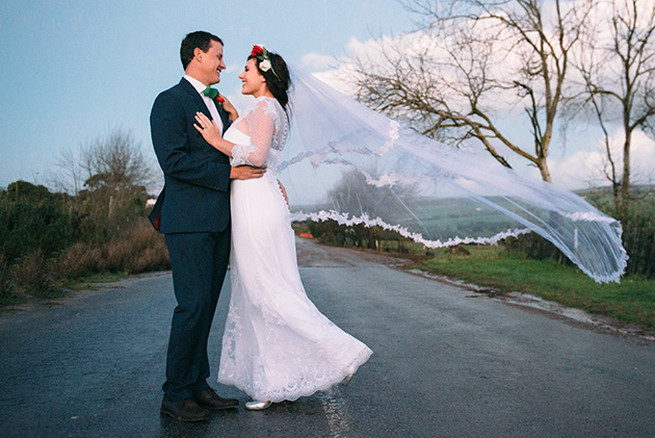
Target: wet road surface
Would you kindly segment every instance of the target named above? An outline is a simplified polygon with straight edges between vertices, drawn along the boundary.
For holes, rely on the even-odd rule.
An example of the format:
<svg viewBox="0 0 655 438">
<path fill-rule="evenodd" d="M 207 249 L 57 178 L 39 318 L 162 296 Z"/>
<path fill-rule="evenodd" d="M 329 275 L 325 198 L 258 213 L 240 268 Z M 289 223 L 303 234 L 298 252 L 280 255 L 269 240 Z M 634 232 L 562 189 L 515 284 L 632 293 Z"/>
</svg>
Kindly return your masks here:
<svg viewBox="0 0 655 438">
<path fill-rule="evenodd" d="M 541 313 L 510 306 L 460 288 L 397 270 L 377 262 L 375 257 L 348 250 L 324 247 L 298 240 L 301 274 L 309 296 L 330 319 L 374 349 L 374 354 L 346 388 L 339 387 L 290 403 L 278 404 L 263 412 L 237 410 L 215 413 L 209 422 L 185 425 L 159 416 L 166 345 L 174 301 L 170 272 L 137 276 L 94 291 L 75 292 L 52 308 L 35 308 L 0 316 L 0 437 L 115 437 L 232 437 L 240 436 L 305 437 L 466 437 L 655 436 L 655 342 L 603 333 Z M 214 382 L 229 292 L 227 284 L 223 291 L 210 341 L 210 357 L 214 358 L 210 383 Z M 248 397 L 240 391 L 213 383 L 219 394 L 247 401 Z"/>
</svg>

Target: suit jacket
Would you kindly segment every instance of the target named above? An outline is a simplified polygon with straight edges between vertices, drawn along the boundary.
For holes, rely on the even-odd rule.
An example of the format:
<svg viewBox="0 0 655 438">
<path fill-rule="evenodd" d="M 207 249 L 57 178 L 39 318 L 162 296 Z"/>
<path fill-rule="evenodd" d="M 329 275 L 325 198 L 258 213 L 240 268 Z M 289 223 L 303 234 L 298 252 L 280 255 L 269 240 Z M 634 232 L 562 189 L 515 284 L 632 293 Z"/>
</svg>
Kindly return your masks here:
<svg viewBox="0 0 655 438">
<path fill-rule="evenodd" d="M 178 84 L 159 94 L 153 105 L 150 118 L 152 140 L 156 155 L 164 174 L 165 184 L 149 217 L 154 227 L 163 233 L 204 232 L 220 232 L 227 228 L 230 218 L 229 202 L 230 168 L 229 158 L 208 144 L 193 126 L 196 112 L 202 112 L 211 120 L 211 116 L 203 99 L 191 84 L 184 77 Z M 218 113 L 223 121 L 224 132 L 230 124 L 227 112 L 217 106 Z"/>
</svg>

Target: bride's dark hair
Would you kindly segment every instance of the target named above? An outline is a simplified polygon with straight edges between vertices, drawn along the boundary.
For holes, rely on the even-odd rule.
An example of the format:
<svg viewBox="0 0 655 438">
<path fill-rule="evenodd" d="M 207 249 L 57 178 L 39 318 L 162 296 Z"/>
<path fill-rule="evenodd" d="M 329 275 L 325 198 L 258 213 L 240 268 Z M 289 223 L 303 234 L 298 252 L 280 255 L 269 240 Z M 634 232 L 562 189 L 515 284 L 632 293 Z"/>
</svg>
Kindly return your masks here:
<svg viewBox="0 0 655 438">
<path fill-rule="evenodd" d="M 284 109 L 289 115 L 289 102 L 288 91 L 291 84 L 290 76 L 287 65 L 283 58 L 278 54 L 271 52 L 267 52 L 267 56 L 271 63 L 272 68 L 267 71 L 263 71 L 260 67 L 260 59 L 255 55 L 250 55 L 246 60 L 254 59 L 258 62 L 255 63 L 260 74 L 262 74 L 266 81 L 268 88 Z"/>
</svg>

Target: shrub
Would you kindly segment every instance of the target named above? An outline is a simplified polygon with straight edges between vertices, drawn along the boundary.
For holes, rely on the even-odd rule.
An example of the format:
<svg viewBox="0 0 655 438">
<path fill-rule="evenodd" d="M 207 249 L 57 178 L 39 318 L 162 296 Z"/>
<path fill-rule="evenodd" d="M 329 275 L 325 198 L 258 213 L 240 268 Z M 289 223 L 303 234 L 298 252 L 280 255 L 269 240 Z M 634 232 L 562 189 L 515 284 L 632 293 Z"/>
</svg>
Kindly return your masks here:
<svg viewBox="0 0 655 438">
<path fill-rule="evenodd" d="M 626 250 L 630 258 L 628 261 L 627 273 L 642 275 L 648 278 L 655 278 L 655 239 L 655 201 L 648 203 L 646 202 L 634 203 L 628 218 L 624 219 L 622 223 L 623 229 L 623 234 L 622 239 Z"/>
<path fill-rule="evenodd" d="M 503 241 L 503 245 L 507 252 L 513 255 L 539 260 L 552 259 L 561 264 L 568 265 L 574 265 L 554 244 L 535 233 L 529 233 L 514 237 L 509 237 Z"/>
<path fill-rule="evenodd" d="M 33 252 L 23 257 L 20 262 L 12 266 L 12 275 L 19 291 L 25 293 L 38 296 L 47 295 L 52 289 L 52 279 L 48 264 L 42 250 L 38 249 Z"/>
<path fill-rule="evenodd" d="M 169 269 L 170 265 L 164 239 L 160 234 L 156 232 L 145 218 L 139 218 L 136 224 L 119 237 L 107 243 L 103 249 L 102 269 L 109 271 L 116 272 L 136 273 L 155 270 Z"/>
<path fill-rule="evenodd" d="M 11 277 L 8 264 L 5 256 L 4 252 L 0 252 L 0 299 L 4 300 L 5 299 L 11 296 Z"/>
<path fill-rule="evenodd" d="M 628 217 L 622 220 L 622 226 L 623 230 L 622 239 L 624 247 L 629 257 L 626 270 L 626 274 L 642 275 L 646 278 L 655 278 L 655 263 L 651 262 L 655 259 L 655 200 L 645 201 L 634 202 Z M 503 244 L 510 253 L 523 255 L 529 258 L 541 260 L 546 259 L 555 259 L 559 264 L 572 265 L 569 259 L 551 243 L 535 233 L 529 233 L 518 237 L 506 239 Z M 606 203 L 596 202 L 607 211 L 613 211 L 612 206 Z"/>
<path fill-rule="evenodd" d="M 403 237 L 395 231 L 385 230 L 378 226 L 370 227 L 360 224 L 350 226 L 340 225 L 336 221 L 332 220 L 315 222 L 308 220 L 306 226 L 310 232 L 316 239 L 322 243 L 336 246 L 365 248 L 389 251 L 407 252 L 408 250 L 403 243 L 411 241 Z"/>
<path fill-rule="evenodd" d="M 54 270 L 60 278 L 66 278 L 75 279 L 90 274 L 100 272 L 102 264 L 102 254 L 100 249 L 89 243 L 83 243 L 79 242 L 74 244 L 62 252 L 60 256 L 55 261 L 56 268 Z"/>
<path fill-rule="evenodd" d="M 37 250 L 41 250 L 45 258 L 66 247 L 69 243 L 75 231 L 71 217 L 64 207 L 68 195 L 50 193 L 46 187 L 33 185 L 23 181 L 18 181 L 9 185 L 6 191 L 0 191 L 0 239 L 0 248 L 4 252 L 7 262 L 11 264 L 25 256 Z"/>
</svg>

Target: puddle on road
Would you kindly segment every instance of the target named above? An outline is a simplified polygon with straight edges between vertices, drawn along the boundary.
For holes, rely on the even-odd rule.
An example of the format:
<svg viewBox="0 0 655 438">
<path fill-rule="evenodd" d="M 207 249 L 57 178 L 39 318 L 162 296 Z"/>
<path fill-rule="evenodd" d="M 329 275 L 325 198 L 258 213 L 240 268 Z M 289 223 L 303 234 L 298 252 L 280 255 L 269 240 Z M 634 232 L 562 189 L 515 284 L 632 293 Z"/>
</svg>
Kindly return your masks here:
<svg viewBox="0 0 655 438">
<path fill-rule="evenodd" d="M 352 437 L 356 436 L 351 428 L 352 420 L 345 402 L 337 388 L 331 388 L 321 394 L 321 401 L 330 432 L 329 436 L 334 438 L 343 437 Z"/>
</svg>

